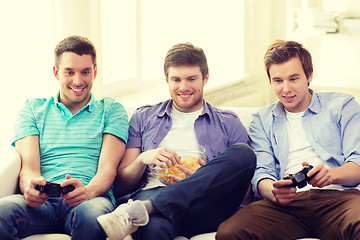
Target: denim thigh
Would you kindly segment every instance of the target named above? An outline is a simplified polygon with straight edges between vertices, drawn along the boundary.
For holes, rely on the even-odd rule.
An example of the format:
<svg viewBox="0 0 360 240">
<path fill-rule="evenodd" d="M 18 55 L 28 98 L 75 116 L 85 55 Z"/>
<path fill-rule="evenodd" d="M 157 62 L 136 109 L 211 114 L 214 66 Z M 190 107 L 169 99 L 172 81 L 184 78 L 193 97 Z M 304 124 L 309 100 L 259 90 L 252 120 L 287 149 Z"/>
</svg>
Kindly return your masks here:
<svg viewBox="0 0 360 240">
<path fill-rule="evenodd" d="M 101 215 L 106 214 L 114 210 L 114 206 L 108 197 L 97 197 L 96 198 L 86 201 L 73 208 L 67 216 L 65 220 L 65 232 L 73 237 L 71 239 L 77 240 L 81 239 L 92 240 L 97 240 L 106 239 L 106 235 L 102 228 L 97 221 L 97 217 Z"/>
<path fill-rule="evenodd" d="M 43 233 L 63 233 L 63 215 L 61 214 L 62 210 L 70 209 L 71 207 L 64 203 L 62 198 L 50 199 L 38 207 L 31 207 L 27 205 L 23 195 L 17 194 L 19 195 L 11 195 L 0 199 L 0 238 L 2 240 L 23 238 L 31 235 Z"/>
</svg>

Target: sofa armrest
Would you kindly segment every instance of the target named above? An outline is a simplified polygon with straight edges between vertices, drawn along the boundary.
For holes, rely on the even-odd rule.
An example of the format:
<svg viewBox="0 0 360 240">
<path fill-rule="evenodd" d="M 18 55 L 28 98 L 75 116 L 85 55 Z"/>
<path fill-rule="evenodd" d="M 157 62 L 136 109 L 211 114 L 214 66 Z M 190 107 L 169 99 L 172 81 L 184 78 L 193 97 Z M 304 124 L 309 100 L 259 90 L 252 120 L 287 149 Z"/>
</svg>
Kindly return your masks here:
<svg viewBox="0 0 360 240">
<path fill-rule="evenodd" d="M 0 192 L 0 198 L 6 196 L 13 194 L 17 191 L 18 187 L 18 178 L 21 166 L 21 160 L 19 156 L 13 147 L 11 147 L 7 152 L 6 150 L 5 158 L 4 156 L 1 160 L 0 169 L 0 185 L 1 183 Z"/>
</svg>

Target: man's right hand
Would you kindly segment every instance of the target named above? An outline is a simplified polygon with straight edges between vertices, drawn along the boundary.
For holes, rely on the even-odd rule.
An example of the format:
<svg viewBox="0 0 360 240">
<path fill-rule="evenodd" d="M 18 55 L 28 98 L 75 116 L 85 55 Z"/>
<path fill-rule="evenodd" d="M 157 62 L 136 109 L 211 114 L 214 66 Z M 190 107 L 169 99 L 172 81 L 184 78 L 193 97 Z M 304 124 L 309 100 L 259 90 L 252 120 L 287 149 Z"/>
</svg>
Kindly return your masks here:
<svg viewBox="0 0 360 240">
<path fill-rule="evenodd" d="M 284 206 L 288 204 L 292 201 L 293 201 L 296 195 L 296 189 L 297 188 L 288 186 L 292 184 L 292 180 L 280 180 L 273 183 L 273 187 L 272 192 L 275 197 L 277 203 L 280 205 Z"/>
<path fill-rule="evenodd" d="M 38 177 L 40 178 L 35 178 L 31 179 L 30 183 L 26 188 L 24 193 L 24 197 L 26 201 L 26 204 L 31 207 L 36 207 L 41 206 L 44 202 L 48 200 L 48 196 L 46 193 L 42 193 L 34 188 L 38 185 L 44 186 L 46 185 L 46 181 L 44 177 Z"/>
<path fill-rule="evenodd" d="M 181 159 L 177 154 L 176 152 L 171 149 L 164 146 L 156 149 L 149 150 L 140 154 L 138 158 L 138 159 L 146 165 L 156 165 L 163 168 L 175 166 L 175 165 L 180 163 L 180 159 Z"/>
</svg>

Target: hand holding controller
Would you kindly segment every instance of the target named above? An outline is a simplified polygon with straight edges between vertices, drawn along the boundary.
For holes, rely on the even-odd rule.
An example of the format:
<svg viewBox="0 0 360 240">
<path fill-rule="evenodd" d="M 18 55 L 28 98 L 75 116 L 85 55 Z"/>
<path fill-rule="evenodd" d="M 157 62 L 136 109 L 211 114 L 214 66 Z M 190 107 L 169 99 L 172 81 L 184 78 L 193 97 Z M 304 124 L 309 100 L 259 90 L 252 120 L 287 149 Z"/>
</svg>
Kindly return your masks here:
<svg viewBox="0 0 360 240">
<path fill-rule="evenodd" d="M 301 188 L 306 186 L 309 181 L 311 180 L 314 175 L 310 177 L 307 176 L 307 173 L 314 167 L 312 166 L 307 164 L 305 165 L 304 165 L 302 170 L 298 172 L 293 174 L 290 174 L 282 179 L 287 180 L 292 180 L 292 184 L 290 185 L 285 186 L 283 187 L 288 187 L 288 186 Z"/>
<path fill-rule="evenodd" d="M 63 187 L 61 187 L 59 183 L 50 182 L 46 182 L 46 185 L 44 186 L 38 185 L 34 188 L 37 190 L 43 193 L 47 193 L 49 196 L 50 197 L 59 197 L 63 194 L 66 194 L 74 190 L 75 188 L 74 186 L 70 185 Z"/>
</svg>

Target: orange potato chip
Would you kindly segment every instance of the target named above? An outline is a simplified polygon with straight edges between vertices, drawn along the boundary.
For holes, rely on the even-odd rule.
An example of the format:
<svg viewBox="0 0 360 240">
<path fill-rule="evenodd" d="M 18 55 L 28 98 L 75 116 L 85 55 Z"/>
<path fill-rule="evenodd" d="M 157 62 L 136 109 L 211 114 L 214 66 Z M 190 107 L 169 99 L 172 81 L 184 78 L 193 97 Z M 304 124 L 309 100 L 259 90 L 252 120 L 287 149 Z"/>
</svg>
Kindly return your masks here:
<svg viewBox="0 0 360 240">
<path fill-rule="evenodd" d="M 159 169 L 156 172 L 161 175 L 159 175 L 159 179 L 166 184 L 170 184 L 171 180 L 168 176 L 170 174 L 183 178 L 187 178 L 185 177 L 189 176 L 177 168 L 177 165 L 169 168 Z M 181 165 L 188 169 L 189 169 L 193 172 L 195 172 L 200 166 L 198 163 L 196 158 L 194 157 L 187 157 L 189 158 L 181 159 L 179 164 L 178 165 Z"/>
</svg>

